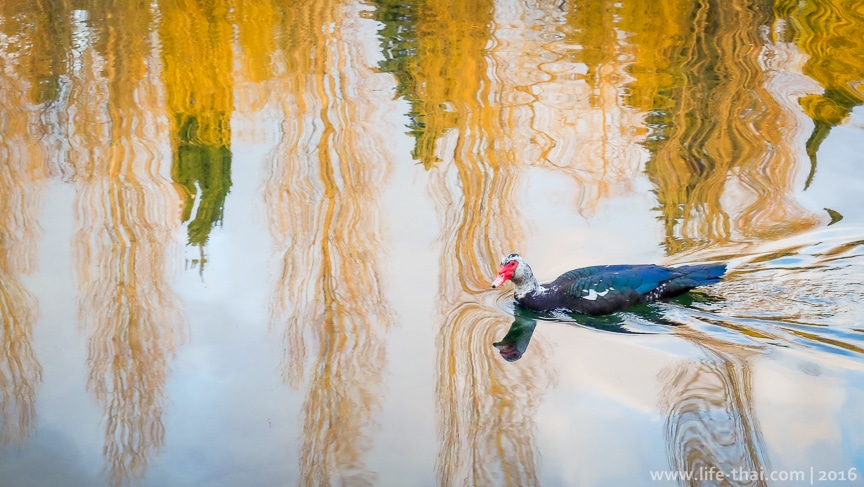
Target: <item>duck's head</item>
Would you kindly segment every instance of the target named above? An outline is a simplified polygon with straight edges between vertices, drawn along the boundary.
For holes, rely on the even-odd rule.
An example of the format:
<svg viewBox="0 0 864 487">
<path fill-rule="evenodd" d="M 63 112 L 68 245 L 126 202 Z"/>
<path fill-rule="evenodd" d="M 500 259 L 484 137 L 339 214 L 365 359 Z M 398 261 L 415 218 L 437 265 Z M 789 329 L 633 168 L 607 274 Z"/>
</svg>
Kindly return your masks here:
<svg viewBox="0 0 864 487">
<path fill-rule="evenodd" d="M 533 273 L 531 269 L 521 256 L 516 253 L 510 253 L 502 259 L 498 269 L 498 274 L 496 280 L 490 285 L 494 288 L 501 286 L 508 280 L 512 280 L 517 286 L 521 283 L 530 281 L 533 277 Z"/>
</svg>

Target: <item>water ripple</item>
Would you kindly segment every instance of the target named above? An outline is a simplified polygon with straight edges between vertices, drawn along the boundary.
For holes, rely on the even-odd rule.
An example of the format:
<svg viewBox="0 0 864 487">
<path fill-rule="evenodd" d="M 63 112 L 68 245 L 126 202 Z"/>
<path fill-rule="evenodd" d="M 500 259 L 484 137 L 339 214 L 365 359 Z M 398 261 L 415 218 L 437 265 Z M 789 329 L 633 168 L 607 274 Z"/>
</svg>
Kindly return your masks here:
<svg viewBox="0 0 864 487">
<path fill-rule="evenodd" d="M 341 2 L 321 1 L 285 8 L 286 25 L 305 26 L 279 39 L 286 71 L 261 90 L 279 119 L 281 138 L 270 155 L 263 190 L 278 273 L 270 303 L 271 327 L 281 332 L 285 351 L 281 368 L 284 381 L 305 393 L 301 419 L 299 471 L 301 485 L 326 485 L 337 481 L 352 485 L 374 485 L 377 474 L 365 464 L 375 413 L 380 410 L 387 369 L 387 334 L 394 320 L 381 278 L 382 247 L 378 188 L 389 179 L 391 155 L 376 123 L 387 117 L 379 111 L 388 105 L 383 77 L 367 67 L 373 64 L 361 47 L 344 40 L 370 35 L 371 21 L 351 22 L 358 12 L 346 12 Z"/>
<path fill-rule="evenodd" d="M 26 80 L 10 74 L 21 67 L 8 38 L 0 34 L 0 56 L 3 60 L 0 66 L 0 447 L 10 444 L 21 445 L 30 435 L 37 423 L 37 391 L 42 380 L 42 367 L 33 347 L 33 329 L 39 314 L 39 304 L 21 281 L 21 277 L 36 271 L 37 249 L 42 231 L 38 219 L 50 171 L 45 162 L 50 152 L 32 131 L 34 127 L 43 128 L 39 122 L 46 106 L 20 103 L 23 96 L 32 86 Z"/>
<path fill-rule="evenodd" d="M 25 159 L 16 154 L 26 153 L 26 140 L 19 131 L 27 125 L 20 123 L 32 113 L 21 110 L 18 119 L 7 119 L 0 140 L 0 197 L 0 446 L 24 443 L 36 425 L 36 392 L 42 378 L 42 368 L 32 346 L 33 328 L 39 313 L 39 305 L 20 280 L 21 275 L 32 271 L 39 229 L 36 218 L 44 191 L 44 179 L 38 177 L 38 168 L 28 167 L 34 162 L 39 163 L 40 158 Z M 5 111 L 6 93 L 0 87 L 0 109 L 10 114 L 16 111 Z M 4 77 L 0 76 L 0 86 L 6 86 Z"/>
<path fill-rule="evenodd" d="M 753 369 L 750 363 L 755 354 L 751 351 L 709 340 L 700 343 L 706 353 L 706 358 L 699 361 L 684 360 L 668 367 L 660 372 L 658 380 L 663 386 L 660 392 L 660 406 L 665 416 L 665 432 L 668 456 L 673 470 L 695 472 L 721 471 L 728 475 L 724 485 L 766 485 L 762 480 L 729 476 L 732 471 L 759 472 L 766 468 L 765 448 L 752 395 L 753 385 Z M 704 485 L 696 480 L 685 485 Z"/>
<path fill-rule="evenodd" d="M 152 143 L 168 136 L 158 114 L 165 111 L 164 100 L 148 72 L 140 68 L 154 61 L 147 45 L 149 9 L 142 12 L 106 13 L 90 34 L 105 41 L 103 52 L 87 52 L 73 81 L 78 87 L 69 107 L 70 162 L 73 169 L 75 231 L 72 244 L 79 290 L 79 322 L 88 337 L 88 388 L 102 408 L 105 422 L 103 453 L 108 484 L 116 486 L 144 477 L 150 462 L 164 444 L 165 432 L 166 387 L 173 353 L 185 337 L 184 319 L 169 281 L 173 235 L 180 226 L 177 193 L 169 181 L 161 175 L 161 152 Z"/>
</svg>

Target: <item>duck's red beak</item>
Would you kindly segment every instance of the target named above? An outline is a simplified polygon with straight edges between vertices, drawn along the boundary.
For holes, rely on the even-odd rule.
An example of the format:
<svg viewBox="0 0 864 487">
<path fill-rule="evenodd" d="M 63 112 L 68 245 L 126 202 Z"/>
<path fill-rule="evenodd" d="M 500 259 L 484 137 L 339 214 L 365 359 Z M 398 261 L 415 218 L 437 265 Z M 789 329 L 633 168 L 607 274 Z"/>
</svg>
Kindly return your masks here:
<svg viewBox="0 0 864 487">
<path fill-rule="evenodd" d="M 504 284 L 506 281 L 511 279 L 513 274 L 512 270 L 508 269 L 504 266 L 500 266 L 498 271 L 498 275 L 491 285 L 494 289 Z"/>
</svg>

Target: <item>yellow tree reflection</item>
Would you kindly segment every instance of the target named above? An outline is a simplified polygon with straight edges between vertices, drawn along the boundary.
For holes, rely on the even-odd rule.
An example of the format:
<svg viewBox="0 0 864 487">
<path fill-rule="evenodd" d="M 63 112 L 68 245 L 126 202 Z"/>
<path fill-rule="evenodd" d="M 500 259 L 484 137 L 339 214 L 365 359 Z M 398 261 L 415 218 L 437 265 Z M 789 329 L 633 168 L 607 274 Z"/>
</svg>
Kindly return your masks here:
<svg viewBox="0 0 864 487">
<path fill-rule="evenodd" d="M 817 166 L 816 153 L 832 127 L 843 122 L 854 107 L 864 103 L 864 15 L 857 0 L 836 0 L 804 1 L 778 0 L 773 6 L 777 20 L 773 29 L 776 42 L 794 42 L 807 57 L 802 69 L 803 73 L 819 83 L 823 89 L 814 91 L 798 98 L 798 102 L 815 125 L 806 143 L 806 150 L 811 162 L 811 168 L 806 182 L 808 186 L 815 176 Z"/>
<path fill-rule="evenodd" d="M 159 30 L 164 65 L 163 78 L 166 90 L 170 121 L 170 137 L 173 157 L 171 175 L 183 195 L 183 221 L 188 222 L 188 243 L 201 249 L 201 270 L 205 264 L 203 249 L 214 226 L 221 224 L 225 200 L 231 185 L 231 115 L 233 108 L 232 59 L 233 26 L 228 17 L 234 2 L 223 0 L 160 0 L 159 4 L 161 16 Z"/>
<path fill-rule="evenodd" d="M 26 93 L 38 85 L 38 76 L 34 81 L 8 49 L 31 45 L 45 32 L 39 30 L 30 37 L 21 32 L 7 34 L 6 43 L 0 43 L 0 57 L 8 64 L 0 67 L 0 170 L 0 446 L 7 444 L 21 444 L 35 427 L 36 415 L 36 390 L 41 380 L 42 369 L 32 348 L 33 329 L 38 313 L 38 304 L 18 278 L 35 270 L 37 245 L 39 236 L 38 214 L 44 193 L 44 183 L 49 175 L 43 145 L 37 136 L 43 133 L 40 117 L 47 108 L 47 102 L 41 106 L 21 99 L 21 93 Z M 5 23 L 8 13 L 0 6 L 0 24 Z"/>
<path fill-rule="evenodd" d="M 159 148 L 152 143 L 165 137 L 168 129 L 161 119 L 164 109 L 157 76 L 147 66 L 154 66 L 153 47 L 148 43 L 154 20 L 147 5 L 107 4 L 89 11 L 88 30 L 80 34 L 92 41 L 93 48 L 80 53 L 80 70 L 73 82 L 70 137 L 71 161 L 74 170 L 76 230 L 72 242 L 78 271 L 80 322 L 88 333 L 88 386 L 104 409 L 106 423 L 104 450 L 109 485 L 121 485 L 144 476 L 149 462 L 165 441 L 163 418 L 169 362 L 177 346 L 182 318 L 167 278 L 166 262 L 171 250 L 172 235 L 179 226 L 176 191 L 162 173 Z"/>
<path fill-rule="evenodd" d="M 632 80 L 626 70 L 634 61 L 634 48 L 618 25 L 617 2 L 596 1 L 565 4 L 553 1 L 532 1 L 513 4 L 490 2 L 485 16 L 495 27 L 494 48 L 490 49 L 487 74 L 464 71 L 464 76 L 476 77 L 484 74 L 497 83 L 494 91 L 483 86 L 477 94 L 480 101 L 502 107 L 497 117 L 512 128 L 507 140 L 495 139 L 481 150 L 507 149 L 520 164 L 536 166 L 568 176 L 576 183 L 572 193 L 578 211 L 588 216 L 603 199 L 633 191 L 634 180 L 640 175 L 647 152 L 638 144 L 645 139 L 644 113 L 626 105 L 627 83 Z M 446 64 L 459 56 L 463 48 L 434 36 L 438 24 L 425 22 L 435 10 L 421 1 L 398 2 L 378 0 L 379 12 L 376 16 L 385 26 L 379 31 L 386 60 L 379 64 L 384 71 L 393 73 L 399 83 L 398 94 L 410 103 L 411 133 L 416 139 L 415 158 L 429 168 L 439 163 L 445 134 L 454 129 L 465 115 L 460 107 L 452 103 L 450 90 L 459 88 L 430 82 L 420 73 L 458 73 Z M 486 27 L 474 20 L 476 5 L 447 5 L 457 10 L 451 16 L 465 18 L 458 26 L 467 38 L 483 38 Z M 437 59 L 423 54 L 437 49 L 452 52 L 453 56 Z"/>
<path fill-rule="evenodd" d="M 356 21 L 361 5 L 331 0 L 301 3 L 283 9 L 279 24 L 284 31 L 276 63 L 284 74 L 262 87 L 271 93 L 272 106 L 282 114 L 281 138 L 273 153 L 264 187 L 270 227 L 280 268 L 271 305 L 272 325 L 282 330 L 285 350 L 284 379 L 294 388 L 306 387 L 300 442 L 300 485 L 374 485 L 375 473 L 365 465 L 363 457 L 371 446 L 370 429 L 381 399 L 386 362 L 386 333 L 393 323 L 380 278 L 381 247 L 378 199 L 382 182 L 388 177 L 391 156 L 382 149 L 388 145 L 380 136 L 381 109 L 390 104 L 386 89 L 388 77 L 371 70 L 364 39 L 374 40 L 371 21 Z"/>
<path fill-rule="evenodd" d="M 17 76 L 28 81 L 27 86 L 20 86 L 19 96 L 24 95 L 27 101 L 35 105 L 49 102 L 56 102 L 62 95 L 63 90 L 61 77 L 67 73 L 67 55 L 70 50 L 71 35 L 66 8 L 45 4 L 52 3 L 43 0 L 34 2 L 22 1 L 3 1 L 0 7 L 0 43 L 4 52 L 3 60 L 10 69 L 13 65 Z"/>
<path fill-rule="evenodd" d="M 531 104 L 531 125 L 540 135 L 536 140 L 545 140 L 547 147 L 543 154 L 543 166 L 568 175 L 576 182 L 576 207 L 581 214 L 590 214 L 601 200 L 632 192 L 634 181 L 641 174 L 646 154 L 642 146 L 646 133 L 644 127 L 645 113 L 627 105 L 628 84 L 633 79 L 628 71 L 636 60 L 636 48 L 622 24 L 627 2 L 608 0 L 569 2 L 565 10 L 559 2 L 537 2 L 545 15 L 534 29 L 547 31 L 546 35 L 535 41 L 536 47 L 531 50 L 543 52 L 544 57 L 527 66 L 528 70 L 537 70 L 547 75 L 548 79 L 533 83 L 524 89 L 537 99 Z"/>
<path fill-rule="evenodd" d="M 751 479 L 751 472 L 761 472 L 767 469 L 764 446 L 758 419 L 755 414 L 752 393 L 752 368 L 750 362 L 758 351 L 686 331 L 685 335 L 704 350 L 706 358 L 697 362 L 686 360 L 662 370 L 658 378 L 662 385 L 660 405 L 666 417 L 665 432 L 670 467 L 674 471 L 694 473 L 694 478 L 684 483 L 689 486 L 703 485 L 708 475 L 720 471 L 726 476 L 720 485 L 741 486 L 766 485 L 765 480 Z"/>
<path fill-rule="evenodd" d="M 383 41 L 392 58 L 383 65 L 400 81 L 400 93 L 412 102 L 413 133 L 417 140 L 415 157 L 429 169 L 429 188 L 443 218 L 442 251 L 439 263 L 442 316 L 436 339 L 436 385 L 439 449 L 436 470 L 439 485 L 537 485 L 537 453 L 532 415 L 554 375 L 543 361 L 543 340 L 538 338 L 532 354 L 515 363 L 506 363 L 492 347 L 512 322 L 481 300 L 491 281 L 490 267 L 521 241 L 521 222 L 516 200 L 520 166 L 516 163 L 517 121 L 512 105 L 499 105 L 513 86 L 502 83 L 495 50 L 486 50 L 492 42 L 492 1 L 438 2 L 406 6 L 384 1 L 377 2 L 379 18 L 386 23 L 381 32 L 392 36 Z M 409 46 L 416 56 L 398 57 Z"/>
<path fill-rule="evenodd" d="M 762 57 L 765 38 L 759 34 L 771 22 L 764 10 L 745 1 L 693 3 L 689 16 L 669 11 L 671 18 L 659 15 L 648 19 L 644 32 L 647 39 L 667 25 L 679 25 L 675 19 L 692 18 L 692 27 L 679 29 L 678 43 L 663 50 L 673 61 L 659 64 L 663 77 L 652 74 L 638 81 L 639 95 L 634 102 L 651 104 L 643 108 L 652 112 L 648 122 L 653 131 L 647 145 L 653 155 L 645 169 L 657 188 L 659 207 L 666 230 L 665 248 L 670 254 L 720 243 L 773 239 L 805 230 L 817 224 L 818 218 L 804 210 L 794 198 L 794 179 L 802 166 L 804 154 L 796 149 L 795 128 L 801 124 L 800 115 L 778 102 L 767 86 L 767 76 Z M 737 26 L 733 29 L 715 29 L 716 25 Z M 652 79 L 660 84 L 651 89 Z"/>
</svg>

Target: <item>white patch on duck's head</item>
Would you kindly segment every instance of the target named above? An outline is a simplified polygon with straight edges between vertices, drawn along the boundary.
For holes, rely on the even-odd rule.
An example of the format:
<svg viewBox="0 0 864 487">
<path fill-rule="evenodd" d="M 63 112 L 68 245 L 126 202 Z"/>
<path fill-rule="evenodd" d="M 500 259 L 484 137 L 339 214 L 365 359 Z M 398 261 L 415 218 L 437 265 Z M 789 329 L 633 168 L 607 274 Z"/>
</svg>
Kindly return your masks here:
<svg viewBox="0 0 864 487">
<path fill-rule="evenodd" d="M 499 266 L 505 266 L 511 261 L 516 261 L 519 263 L 524 263 L 524 259 L 517 253 L 510 253 L 503 258 L 500 263 Z"/>
</svg>

